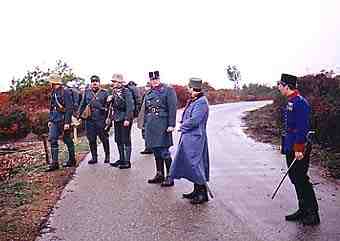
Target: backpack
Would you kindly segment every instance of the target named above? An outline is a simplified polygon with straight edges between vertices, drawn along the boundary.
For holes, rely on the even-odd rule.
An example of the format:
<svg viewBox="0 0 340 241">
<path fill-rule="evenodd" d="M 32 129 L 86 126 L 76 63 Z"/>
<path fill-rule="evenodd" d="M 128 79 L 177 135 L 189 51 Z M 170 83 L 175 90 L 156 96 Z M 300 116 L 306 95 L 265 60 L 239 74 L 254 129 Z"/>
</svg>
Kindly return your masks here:
<svg viewBox="0 0 340 241">
<path fill-rule="evenodd" d="M 133 85 L 128 84 L 126 87 L 127 87 L 127 88 L 131 93 L 133 97 L 134 103 L 134 107 L 133 116 L 134 118 L 138 117 L 138 115 L 140 110 L 141 104 L 139 92 L 137 87 Z"/>
<path fill-rule="evenodd" d="M 78 89 L 74 87 L 64 87 L 69 90 L 71 94 L 72 103 L 73 107 L 72 110 L 73 108 L 72 115 L 74 115 L 75 116 L 78 110 L 82 99 L 82 95 L 79 89 Z"/>
</svg>

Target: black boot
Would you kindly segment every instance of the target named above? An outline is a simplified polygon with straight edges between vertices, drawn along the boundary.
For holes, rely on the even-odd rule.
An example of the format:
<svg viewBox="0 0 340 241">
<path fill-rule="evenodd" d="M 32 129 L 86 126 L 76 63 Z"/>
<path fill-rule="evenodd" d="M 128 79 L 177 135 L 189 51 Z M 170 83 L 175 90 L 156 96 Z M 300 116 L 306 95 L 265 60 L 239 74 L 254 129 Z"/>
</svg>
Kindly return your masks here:
<svg viewBox="0 0 340 241">
<path fill-rule="evenodd" d="M 198 185 L 199 184 L 194 184 L 194 188 L 192 192 L 190 193 L 186 193 L 182 194 L 182 197 L 186 199 L 193 199 L 197 193 Z"/>
<path fill-rule="evenodd" d="M 119 165 L 119 168 L 122 169 L 126 169 L 131 168 L 131 163 L 130 161 L 132 149 L 131 146 L 126 146 L 125 144 L 124 153 L 125 159 L 124 159 L 125 161 Z"/>
<path fill-rule="evenodd" d="M 151 154 L 154 152 L 152 150 L 146 147 L 145 148 L 144 150 L 139 153 L 141 154 Z"/>
<path fill-rule="evenodd" d="M 191 199 L 190 203 L 195 205 L 198 204 L 202 204 L 209 201 L 208 196 L 207 189 L 205 185 L 198 185 L 198 190 L 197 194 L 192 198 L 194 199 Z"/>
<path fill-rule="evenodd" d="M 66 161 L 63 165 L 63 167 L 69 167 L 76 166 L 75 151 L 74 143 L 70 135 L 65 135 L 63 140 L 66 145 L 68 150 L 68 154 L 69 156 L 68 161 Z"/>
<path fill-rule="evenodd" d="M 303 225 L 316 225 L 320 224 L 320 218 L 318 212 L 319 211 L 310 210 L 312 211 L 307 211 L 303 218 L 302 217 L 302 221 Z"/>
<path fill-rule="evenodd" d="M 115 167 L 119 167 L 124 161 L 124 145 L 118 144 L 117 145 L 117 146 L 119 154 L 119 160 L 115 161 L 114 163 L 110 163 L 111 166 Z"/>
<path fill-rule="evenodd" d="M 155 160 L 156 164 L 156 176 L 155 174 L 154 178 L 148 180 L 148 183 L 153 184 L 158 183 L 162 183 L 164 180 L 164 169 L 163 160 Z"/>
<path fill-rule="evenodd" d="M 110 151 L 109 142 L 108 140 L 104 142 L 103 141 L 103 145 L 105 156 L 104 163 L 109 163 L 110 161 Z"/>
<path fill-rule="evenodd" d="M 92 157 L 92 159 L 88 161 L 88 164 L 96 164 L 98 162 L 97 155 L 97 144 L 95 141 L 94 143 L 90 143 L 89 146 L 90 146 L 90 150 Z"/>
<path fill-rule="evenodd" d="M 167 174 L 166 178 L 165 179 L 162 183 L 161 186 L 166 187 L 174 186 L 174 181 L 170 176 L 170 169 L 172 161 L 172 159 L 170 158 L 165 160 L 164 160 L 166 168 Z"/>
<path fill-rule="evenodd" d="M 303 210 L 299 208 L 297 211 L 289 215 L 285 216 L 285 220 L 288 221 L 300 221 L 304 216 L 304 212 L 302 211 Z"/>
</svg>

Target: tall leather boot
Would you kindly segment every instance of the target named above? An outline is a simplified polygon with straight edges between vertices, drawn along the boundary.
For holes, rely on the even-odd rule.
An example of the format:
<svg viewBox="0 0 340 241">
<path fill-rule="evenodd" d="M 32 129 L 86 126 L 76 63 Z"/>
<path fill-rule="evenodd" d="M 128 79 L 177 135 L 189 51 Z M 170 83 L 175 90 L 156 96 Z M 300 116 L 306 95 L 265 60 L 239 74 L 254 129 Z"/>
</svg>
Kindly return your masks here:
<svg viewBox="0 0 340 241">
<path fill-rule="evenodd" d="M 174 186 L 174 182 L 172 178 L 170 176 L 170 169 L 172 161 L 172 159 L 170 158 L 165 160 L 164 160 L 166 168 L 167 174 L 165 179 L 162 183 L 161 186 L 166 187 Z"/>
<path fill-rule="evenodd" d="M 194 183 L 194 188 L 192 192 L 190 193 L 186 193 L 182 194 L 182 197 L 186 199 L 193 199 L 198 192 L 198 184 Z"/>
<path fill-rule="evenodd" d="M 130 144 L 130 146 L 125 145 L 124 147 L 125 161 L 119 165 L 119 168 L 122 169 L 126 169 L 131 168 L 131 163 L 130 161 L 132 149 Z"/>
<path fill-rule="evenodd" d="M 104 163 L 109 163 L 110 161 L 110 148 L 109 141 L 107 140 L 103 142 L 103 146 L 105 155 Z"/>
<path fill-rule="evenodd" d="M 47 170 L 46 171 L 48 172 L 53 171 L 59 169 L 58 156 L 58 147 L 52 146 L 51 144 L 51 159 L 52 159 L 50 164 L 49 165 Z"/>
<path fill-rule="evenodd" d="M 155 160 L 156 164 L 156 174 L 153 178 L 148 180 L 148 183 L 154 184 L 157 183 L 162 183 L 164 180 L 164 161 L 162 160 L 157 159 Z"/>
<path fill-rule="evenodd" d="M 122 144 L 117 144 L 117 146 L 119 154 L 119 160 L 115 161 L 116 162 L 109 164 L 114 167 L 118 167 L 122 164 L 124 163 L 125 159 L 124 145 Z"/>
<path fill-rule="evenodd" d="M 90 144 L 89 144 L 92 157 L 92 158 L 89 162 L 88 160 L 88 164 L 96 164 L 98 162 L 97 149 L 97 144 L 96 142 L 92 143 L 90 141 Z"/>
<path fill-rule="evenodd" d="M 209 201 L 208 196 L 207 189 L 206 185 L 202 184 L 204 185 L 198 185 L 198 191 L 196 195 L 194 197 L 190 202 L 195 205 L 198 204 L 204 204 L 202 203 L 207 202 Z"/>
<path fill-rule="evenodd" d="M 69 138 L 64 138 L 64 141 L 67 147 L 68 151 L 69 158 L 68 159 L 63 165 L 65 167 L 71 167 L 76 165 L 75 153 L 75 149 L 73 140 L 72 140 L 70 136 Z"/>
</svg>

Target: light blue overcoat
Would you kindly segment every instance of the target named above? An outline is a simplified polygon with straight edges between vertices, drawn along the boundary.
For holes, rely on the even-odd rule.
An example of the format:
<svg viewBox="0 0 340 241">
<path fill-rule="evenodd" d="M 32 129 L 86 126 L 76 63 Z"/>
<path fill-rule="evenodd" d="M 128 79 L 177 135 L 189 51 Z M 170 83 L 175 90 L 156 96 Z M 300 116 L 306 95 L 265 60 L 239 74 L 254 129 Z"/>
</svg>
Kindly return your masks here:
<svg viewBox="0 0 340 241">
<path fill-rule="evenodd" d="M 177 151 L 173 162 L 171 166 L 171 177 L 175 179 L 185 178 L 192 182 L 202 185 L 209 181 L 209 159 L 208 144 L 206 128 L 209 112 L 209 106 L 206 96 L 202 96 L 192 101 L 185 109 L 182 115 L 181 125 L 180 129 L 181 135 Z"/>
</svg>

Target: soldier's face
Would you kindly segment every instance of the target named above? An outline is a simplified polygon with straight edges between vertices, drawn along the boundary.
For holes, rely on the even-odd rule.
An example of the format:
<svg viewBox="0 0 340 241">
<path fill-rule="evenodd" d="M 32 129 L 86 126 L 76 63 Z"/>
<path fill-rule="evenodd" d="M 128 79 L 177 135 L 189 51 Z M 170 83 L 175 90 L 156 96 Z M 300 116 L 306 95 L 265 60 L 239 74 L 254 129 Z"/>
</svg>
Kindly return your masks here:
<svg viewBox="0 0 340 241">
<path fill-rule="evenodd" d="M 120 88 L 122 85 L 122 83 L 118 81 L 114 80 L 112 80 L 112 87 L 113 89 L 118 88 Z"/>
<path fill-rule="evenodd" d="M 160 79 L 154 79 L 150 80 L 151 87 L 156 87 L 160 85 Z"/>
<path fill-rule="evenodd" d="M 96 81 L 92 81 L 91 84 L 91 88 L 94 89 L 99 89 L 100 85 L 100 82 Z"/>
<path fill-rule="evenodd" d="M 283 85 L 283 84 L 279 82 L 278 84 L 278 88 L 281 94 L 285 96 L 287 95 L 288 87 L 287 85 Z"/>
<path fill-rule="evenodd" d="M 60 84 L 51 84 L 51 88 L 54 89 L 54 90 L 59 88 L 60 86 Z"/>
</svg>

